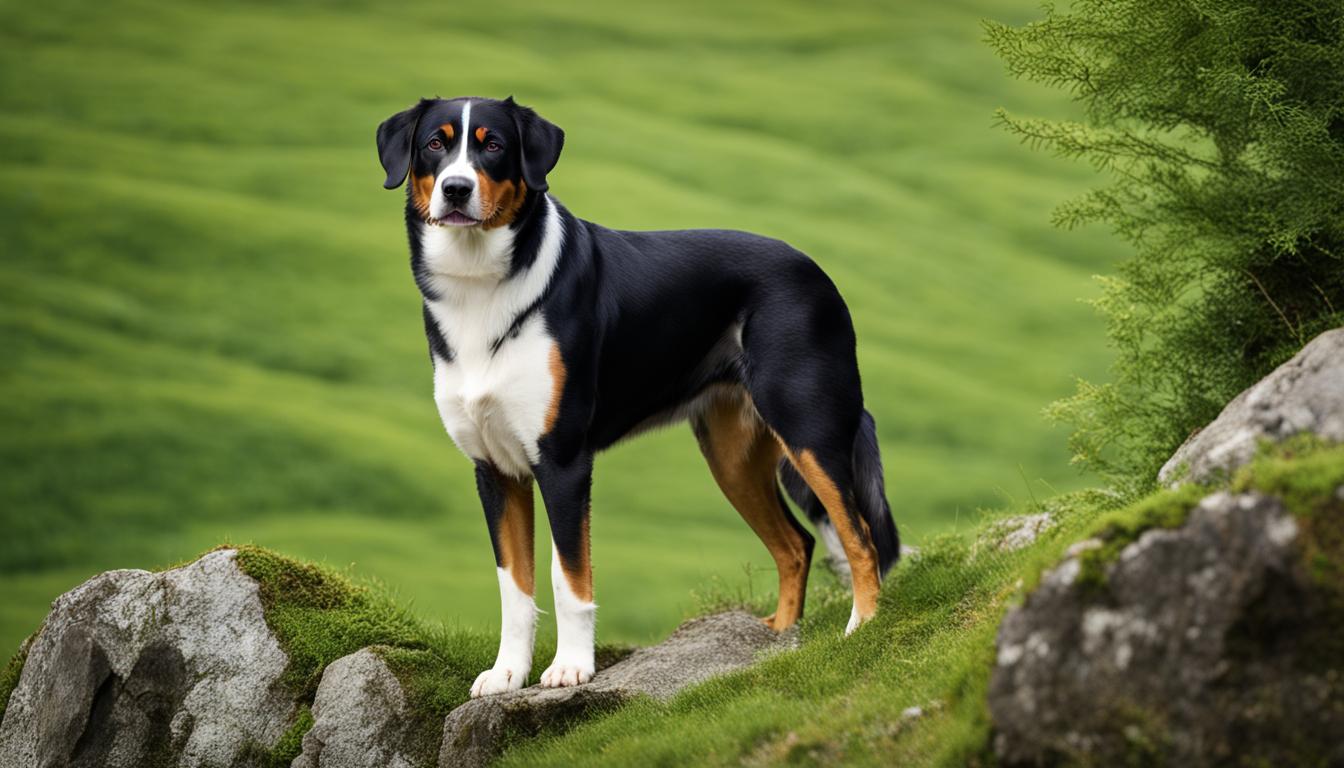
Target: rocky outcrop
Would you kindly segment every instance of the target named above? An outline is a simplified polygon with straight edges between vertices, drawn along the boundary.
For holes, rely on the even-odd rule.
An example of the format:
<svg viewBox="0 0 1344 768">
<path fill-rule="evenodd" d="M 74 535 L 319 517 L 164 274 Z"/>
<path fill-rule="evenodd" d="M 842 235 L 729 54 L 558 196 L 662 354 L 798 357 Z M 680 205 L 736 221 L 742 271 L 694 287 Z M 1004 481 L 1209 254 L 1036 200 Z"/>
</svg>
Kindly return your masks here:
<svg viewBox="0 0 1344 768">
<path fill-rule="evenodd" d="M 425 744 L 418 716 L 411 712 L 401 683 L 383 660 L 372 649 L 364 649 L 329 664 L 323 674 L 312 708 L 314 723 L 302 739 L 302 752 L 290 768 L 411 768 L 432 763 L 436 744 Z"/>
<path fill-rule="evenodd" d="M 1007 765 L 1085 764 L 1094 765 L 1150 764 L 1192 766 L 1280 764 L 1344 765 L 1344 643 L 1339 628 L 1341 609 L 1338 586 L 1327 588 L 1304 562 L 1304 523 L 1287 512 L 1278 499 L 1261 495 L 1218 493 L 1203 499 L 1180 528 L 1149 530 L 1124 547 L 1110 563 L 1097 563 L 1100 546 L 1078 546 L 1001 625 L 989 698 L 997 757 Z M 1344 502 L 1332 513 L 1344 515 Z"/>
<path fill-rule="evenodd" d="M 25 644 L 22 670 L 0 722 L 0 766 L 47 768 L 130 768 L 178 766 L 208 768 L 270 767 L 294 755 L 291 768 L 410 768 L 483 764 L 499 752 L 502 738 L 555 729 L 595 709 L 615 706 L 638 696 L 666 698 L 695 682 L 750 664 L 764 651 L 792 647 L 797 634 L 777 634 L 746 612 L 730 612 L 688 621 L 663 643 L 634 652 L 600 671 L 589 684 L 565 689 L 532 689 L 467 702 L 444 719 L 427 708 L 417 708 L 386 653 L 418 653 L 404 648 L 368 647 L 329 663 L 323 671 L 307 717 L 284 680 L 289 659 L 267 622 L 258 583 L 240 568 L 237 551 L 212 551 L 189 565 L 159 573 L 127 570 L 104 573 L 57 599 L 41 630 Z"/>
<path fill-rule="evenodd" d="M 1249 461 L 1262 440 L 1278 441 L 1299 433 L 1310 432 L 1327 441 L 1344 442 L 1344 328 L 1322 333 L 1294 357 L 1229 403 L 1217 419 L 1186 441 L 1160 470 L 1159 479 L 1166 484 L 1185 480 L 1206 481 L 1228 473 Z"/>
<path fill-rule="evenodd" d="M 283 735 L 295 706 L 278 685 L 288 659 L 266 623 L 256 582 L 239 570 L 233 550 L 215 551 L 186 566 L 159 573 L 123 569 L 102 574 L 57 599 L 39 634 L 32 640 L 18 685 L 11 695 L 0 729 L 0 766 L 87 766 L 101 768 L 137 768 L 150 765 L 209 766 L 249 766 Z"/>
<path fill-rule="evenodd" d="M 693 683 L 749 665 L 763 652 L 788 648 L 796 644 L 796 634 L 778 634 L 763 625 L 760 619 L 738 610 L 694 619 L 684 624 L 662 643 L 636 651 L 627 658 L 597 673 L 589 684 L 563 689 L 526 688 L 520 691 L 472 700 L 453 711 L 446 720 L 440 756 L 440 766 L 485 766 L 498 754 L 505 735 L 535 734 L 546 728 L 558 728 L 592 711 L 613 707 L 639 696 L 666 699 Z"/>
</svg>

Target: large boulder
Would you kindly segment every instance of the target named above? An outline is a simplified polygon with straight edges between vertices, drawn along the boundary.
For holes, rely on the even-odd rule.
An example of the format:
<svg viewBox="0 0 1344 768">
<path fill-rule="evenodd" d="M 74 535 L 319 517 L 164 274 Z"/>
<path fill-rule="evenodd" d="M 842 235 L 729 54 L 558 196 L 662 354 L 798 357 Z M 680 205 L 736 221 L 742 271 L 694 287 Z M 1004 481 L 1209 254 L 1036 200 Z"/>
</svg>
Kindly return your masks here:
<svg viewBox="0 0 1344 768">
<path fill-rule="evenodd" d="M 1278 441 L 1299 433 L 1310 432 L 1327 441 L 1344 442 L 1344 329 L 1336 329 L 1320 335 L 1270 375 L 1236 397 L 1214 421 L 1186 441 L 1160 470 L 1159 479 L 1166 484 L 1189 480 L 1200 482 L 1217 478 L 1248 462 L 1254 455 L 1261 440 Z"/>
<path fill-rule="evenodd" d="M 301 754 L 294 761 L 291 768 L 411 768 L 432 763 L 438 743 L 425 743 L 423 724 L 411 710 L 401 683 L 374 649 L 367 648 L 334 661 L 324 670 L 312 708 L 314 724 L 303 737 Z"/>
<path fill-rule="evenodd" d="M 30 643 L 24 668 L 0 724 L 0 766 L 130 768 L 162 765 L 214 767 L 254 765 L 283 734 L 296 708 L 279 683 L 288 659 L 266 623 L 257 583 L 239 569 L 232 550 L 219 550 L 181 568 L 158 573 L 126 569 L 101 574 L 57 599 L 39 634 Z"/>
<path fill-rule="evenodd" d="M 1344 644 L 1339 621 L 1344 612 L 1338 585 L 1324 586 L 1303 555 L 1314 523 L 1294 517 L 1273 496 L 1221 493 L 1206 497 L 1179 528 L 1147 530 L 1106 563 L 1097 542 L 1074 547 L 1063 563 L 1045 575 L 1037 589 L 1001 624 L 989 697 L 996 754 L 1005 765 L 1344 765 Z M 1344 487 L 1336 492 L 1332 515 L 1344 515 Z"/>
<path fill-rule="evenodd" d="M 694 619 L 684 624 L 660 644 L 638 650 L 620 662 L 599 671 L 589 684 L 560 689 L 528 688 L 519 691 L 476 699 L 459 706 L 446 719 L 439 761 L 440 766 L 485 766 L 499 754 L 505 736 L 528 735 L 566 724 L 596 710 L 613 707 L 642 695 L 664 700 L 693 683 L 749 665 L 764 652 L 792 647 L 797 643 L 795 632 L 777 633 L 767 627 L 757 618 L 739 610 Z"/>
</svg>

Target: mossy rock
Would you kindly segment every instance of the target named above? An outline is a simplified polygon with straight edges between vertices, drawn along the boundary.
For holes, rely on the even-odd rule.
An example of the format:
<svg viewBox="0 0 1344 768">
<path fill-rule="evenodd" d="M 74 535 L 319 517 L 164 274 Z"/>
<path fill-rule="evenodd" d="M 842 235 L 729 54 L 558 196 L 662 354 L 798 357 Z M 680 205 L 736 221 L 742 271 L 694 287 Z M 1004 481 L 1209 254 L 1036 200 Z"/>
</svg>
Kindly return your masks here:
<svg viewBox="0 0 1344 768">
<path fill-rule="evenodd" d="M 1344 763 L 1344 748 L 1334 736 L 1344 729 L 1344 579 L 1344 449 L 1305 440 L 1268 449 L 1237 476 L 1229 492 L 1191 486 L 1162 492 L 1098 520 L 1088 547 L 1077 547 L 1001 625 L 989 700 L 995 728 L 994 749 L 1004 764 L 1137 765 L 1332 765 Z"/>
</svg>

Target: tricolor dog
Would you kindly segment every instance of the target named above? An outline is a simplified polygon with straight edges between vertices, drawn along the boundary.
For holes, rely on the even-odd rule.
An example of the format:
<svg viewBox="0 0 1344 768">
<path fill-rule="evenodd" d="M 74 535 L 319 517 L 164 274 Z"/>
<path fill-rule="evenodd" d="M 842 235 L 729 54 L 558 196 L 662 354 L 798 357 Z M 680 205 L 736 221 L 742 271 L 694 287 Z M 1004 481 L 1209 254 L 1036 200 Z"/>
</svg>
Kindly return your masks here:
<svg viewBox="0 0 1344 768">
<path fill-rule="evenodd" d="M 475 463 L 477 488 L 492 539 L 502 604 L 502 634 L 496 663 L 473 684 L 473 697 L 519 689 L 531 670 L 537 609 L 534 597 L 534 484 L 540 491 L 553 534 L 552 571 L 558 638 L 556 656 L 539 680 L 547 687 L 579 685 L 593 676 L 595 610 L 589 543 L 590 490 L 596 453 L 649 427 L 688 420 L 721 491 L 768 547 L 779 571 L 778 609 L 764 622 L 780 631 L 801 616 L 814 540 L 790 512 L 781 491 L 787 492 L 848 561 L 853 579 L 853 606 L 847 633 L 875 614 L 881 578 L 899 555 L 898 535 L 885 496 L 874 422 L 864 408 L 851 316 L 835 285 L 808 256 L 779 241 L 737 231 L 703 230 L 640 232 L 614 230 L 577 218 L 548 193 L 547 177 L 561 154 L 564 132 L 511 99 L 457 98 L 424 100 L 380 124 L 376 140 L 388 190 L 408 180 L 405 213 L 414 278 L 422 295 L 437 410 L 451 439 Z"/>
</svg>

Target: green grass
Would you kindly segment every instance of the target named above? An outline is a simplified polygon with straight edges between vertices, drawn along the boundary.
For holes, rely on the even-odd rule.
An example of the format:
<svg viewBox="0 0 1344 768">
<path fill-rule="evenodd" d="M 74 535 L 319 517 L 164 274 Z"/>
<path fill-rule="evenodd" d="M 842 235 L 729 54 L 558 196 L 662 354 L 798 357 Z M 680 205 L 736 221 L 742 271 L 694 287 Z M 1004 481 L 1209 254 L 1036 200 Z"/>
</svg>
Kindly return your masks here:
<svg viewBox="0 0 1344 768">
<path fill-rule="evenodd" d="M 18 685 L 28 654 L 28 649 L 27 645 L 22 645 L 19 649 L 6 663 L 0 671 L 0 722 L 2 722 L 7 709 L 10 696 Z"/>
<path fill-rule="evenodd" d="M 443 719 L 451 708 L 466 700 L 474 677 L 494 662 L 495 639 L 485 633 L 425 626 L 377 585 L 359 584 L 328 568 L 302 563 L 256 546 L 237 547 L 237 565 L 256 580 L 267 621 L 289 659 L 280 681 L 298 705 L 298 715 L 284 737 L 266 754 L 266 763 L 285 767 L 300 753 L 303 734 L 314 724 L 311 709 L 324 669 L 336 659 L 372 646 L 403 683 L 414 718 L 424 735 L 415 746 L 428 765 L 437 751 Z"/>
<path fill-rule="evenodd" d="M 645 699 L 527 739 L 514 738 L 501 763 L 507 766 L 579 765 L 728 765 L 801 764 L 976 766 L 993 764 L 986 697 L 998 624 L 1005 610 L 1025 597 L 1072 542 L 1095 536 L 1104 542 L 1131 541 L 1147 529 L 1179 525 L 1194 502 L 1214 489 L 1194 485 L 1160 491 L 1117 509 L 1114 495 L 1084 490 L 1018 506 L 1014 514 L 1050 513 L 1053 522 L 1030 547 L 1007 553 L 994 546 L 1004 531 L 994 524 L 1009 512 L 988 515 L 979 524 L 930 539 L 918 557 L 900 562 L 884 584 L 877 616 L 848 638 L 841 636 L 850 611 L 850 596 L 824 571 L 814 571 L 798 650 L 774 655 L 749 668 L 690 688 L 665 704 Z M 361 584 L 333 570 L 296 561 L 257 547 L 239 547 L 239 566 L 258 580 L 266 617 L 291 660 L 282 679 L 298 705 L 296 722 L 265 758 L 278 766 L 291 760 L 311 719 L 310 706 L 323 669 L 335 659 L 371 645 L 401 680 L 421 735 L 418 751 L 428 758 L 436 751 L 444 715 L 467 699 L 470 681 L 493 660 L 495 637 L 478 629 L 446 628 L 421 622 L 378 585 Z M 1344 447 L 1298 441 L 1269 450 L 1236 476 L 1231 489 L 1278 494 L 1304 527 L 1302 562 L 1322 579 L 1320 597 L 1330 616 L 1343 616 L 1344 504 L 1335 491 L 1344 484 Z M 1344 652 L 1334 621 L 1312 628 L 1323 674 L 1339 668 Z M 769 609 L 770 594 L 745 593 L 735 587 L 701 595 L 702 610 L 744 603 L 760 614 Z M 24 660 L 16 657 L 0 676 L 0 707 L 7 698 Z M 530 685 L 554 650 L 554 639 L 543 636 L 537 646 Z M 602 667 L 625 654 L 622 648 L 600 647 Z M 903 716 L 910 706 L 923 710 L 917 719 Z"/>
<path fill-rule="evenodd" d="M 302 705 L 299 710 L 294 722 L 281 739 L 264 757 L 262 764 L 266 768 L 288 768 L 302 751 L 302 737 L 315 725 L 310 706 Z"/>
<path fill-rule="evenodd" d="M 383 192 L 372 139 L 377 123 L 423 94 L 514 94 L 566 128 L 568 139 L 551 190 L 579 215 L 619 228 L 736 227 L 784 238 L 812 254 L 836 280 L 854 310 L 868 404 L 878 420 L 892 503 L 906 539 L 914 543 L 967 524 L 979 508 L 1077 485 L 1061 439 L 1040 421 L 1039 408 L 1105 368 L 1099 323 L 1078 299 L 1121 250 L 1104 233 L 1056 233 L 1047 224 L 1051 207 L 1089 184 L 1090 170 L 1029 152 L 990 126 L 994 107 L 1055 116 L 1070 113 L 1056 94 L 1009 80 L 980 40 L 981 17 L 1023 22 L 1038 11 L 1024 0 L 904 3 L 702 2 L 657 10 L 613 2 L 493 4 L 487 9 L 418 5 L 109 2 L 0 2 L 0 332 L 0 648 L 12 648 L 37 626 L 55 596 L 102 569 L 178 561 L 222 541 L 252 542 L 380 580 L 420 617 L 486 630 L 498 623 L 495 573 L 469 469 L 436 422 L 415 290 L 406 266 L 400 195 Z M 676 429 L 624 444 L 599 460 L 592 531 L 602 641 L 648 642 L 697 609 L 693 591 L 716 581 L 750 593 L 773 590 L 768 555 L 715 489 L 686 430 Z M 538 589 L 549 594 L 544 556 Z"/>
<path fill-rule="evenodd" d="M 500 763 L 505 766 L 746 765 L 798 764 L 948 766 L 993 765 L 986 695 L 994 658 L 994 639 L 1002 613 L 1033 589 L 1044 570 L 1057 564 L 1066 546 L 1087 537 L 1134 540 L 1143 530 L 1180 524 L 1191 505 L 1212 490 L 1188 485 L 1175 491 L 1159 491 L 1116 510 L 1114 496 L 1089 491 L 1069 494 L 1018 509 L 1019 514 L 1049 510 L 1056 523 L 1026 549 L 1006 554 L 976 541 L 992 530 L 992 522 L 965 533 L 934 538 L 915 560 L 900 562 L 883 587 L 878 615 L 849 638 L 840 637 L 850 609 L 847 596 L 835 591 L 814 597 L 802 625 L 803 647 L 690 689 L 665 704 L 645 701 L 587 722 L 568 732 L 515 744 Z M 1302 562 L 1324 576 L 1320 597 L 1329 607 L 1328 617 L 1344 616 L 1340 574 L 1344 572 L 1344 500 L 1335 495 L 1344 482 L 1344 447 L 1301 446 L 1271 451 L 1239 474 L 1233 490 L 1280 494 L 1306 527 Z M 1335 680 L 1344 658 L 1337 620 L 1311 627 L 1323 675 Z M 924 716 L 909 720 L 901 713 L 917 705 Z"/>
<path fill-rule="evenodd" d="M 1045 568 L 1096 513 L 1096 495 L 1084 494 L 1053 499 L 1048 505 L 1060 523 L 1030 548 L 1009 554 L 973 545 L 985 526 L 932 538 L 916 559 L 900 563 L 884 585 L 877 617 L 848 638 L 841 636 L 850 612 L 849 595 L 835 588 L 812 595 L 802 624 L 802 648 L 688 690 L 666 704 L 644 700 L 567 732 L 517 744 L 505 755 L 502 765 L 764 765 L 768 764 L 971 765 L 984 764 L 989 723 L 984 701 L 997 623 L 1007 605 L 1020 596 L 1024 576 Z M 903 710 L 919 706 L 925 714 L 916 721 L 902 718 Z"/>
</svg>

